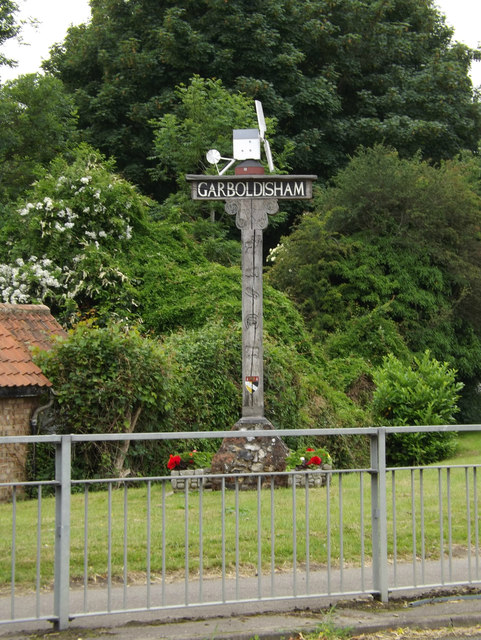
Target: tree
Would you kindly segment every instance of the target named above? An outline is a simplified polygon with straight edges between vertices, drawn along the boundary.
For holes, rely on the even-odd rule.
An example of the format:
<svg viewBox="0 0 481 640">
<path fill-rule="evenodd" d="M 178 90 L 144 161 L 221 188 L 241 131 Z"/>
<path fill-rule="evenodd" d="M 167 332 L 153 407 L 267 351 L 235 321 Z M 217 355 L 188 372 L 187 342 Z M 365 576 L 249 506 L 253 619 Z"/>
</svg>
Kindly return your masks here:
<svg viewBox="0 0 481 640">
<path fill-rule="evenodd" d="M 399 332 L 412 352 L 421 352 L 429 347 L 435 357 L 448 361 L 457 368 L 463 381 L 478 380 L 481 375 L 481 327 L 479 320 L 481 281 L 479 236 L 481 203 L 477 184 L 479 169 L 478 161 L 469 159 L 443 163 L 438 169 L 419 159 L 404 160 L 395 152 L 380 146 L 370 150 L 361 150 L 334 180 L 334 186 L 322 192 L 316 204 L 317 213 L 304 216 L 296 229 L 271 255 L 274 261 L 268 275 L 268 281 L 288 293 L 298 304 L 309 325 L 319 338 L 325 339 L 335 331 L 344 332 L 351 322 L 377 309 L 396 323 Z"/>
<path fill-rule="evenodd" d="M 167 388 L 166 363 L 162 347 L 154 340 L 143 338 L 137 330 L 118 323 L 111 323 L 105 327 L 98 327 L 92 321 L 79 323 L 69 334 L 67 338 L 56 341 L 51 350 L 39 352 L 36 356 L 36 361 L 51 381 L 55 389 L 56 415 L 55 425 L 59 433 L 132 433 L 142 423 L 142 430 L 148 429 L 156 419 L 165 414 L 169 404 Z M 75 451 L 74 466 L 76 472 L 86 473 L 82 477 L 112 475 L 116 477 L 129 474 L 129 470 L 123 469 L 129 446 L 129 440 L 117 444 L 99 443 L 93 447 L 85 444 Z"/>
<path fill-rule="evenodd" d="M 234 229 L 233 218 L 225 214 L 224 202 L 192 202 L 189 185 L 184 178 L 186 173 L 205 174 L 217 174 L 217 169 L 206 161 L 206 148 L 214 148 L 220 151 L 222 158 L 232 157 L 232 128 L 244 129 L 257 127 L 257 119 L 253 101 L 240 92 L 227 91 L 220 80 L 208 80 L 195 75 L 187 86 L 181 85 L 176 88 L 175 99 L 170 112 L 152 123 L 154 130 L 154 150 L 152 158 L 157 164 L 148 172 L 156 181 L 164 183 L 166 189 L 172 193 L 162 203 L 163 217 L 172 218 L 171 212 L 181 210 L 189 220 L 195 221 L 202 217 L 214 221 L 217 216 L 222 226 L 230 230 Z M 275 169 L 282 173 L 287 167 L 292 148 L 287 143 L 283 150 L 274 154 Z M 279 212 L 268 226 L 275 228 L 285 220 L 285 212 Z M 265 118 L 269 137 L 275 131 L 275 118 Z M 228 162 L 221 160 L 219 168 Z M 233 237 L 238 240 L 237 229 Z"/>
<path fill-rule="evenodd" d="M 280 133 L 273 147 L 281 148 L 286 138 L 295 143 L 294 172 L 316 172 L 328 178 L 360 144 L 368 145 L 381 140 L 397 147 L 404 156 L 420 148 L 424 157 L 438 160 L 452 156 L 465 148 L 476 150 L 481 130 L 480 109 L 468 76 L 469 64 L 477 53 L 451 42 L 452 33 L 430 0 L 395 0 L 380 3 L 361 0 L 302 0 L 295 2 L 280 0 L 209 0 L 168 2 L 153 0 L 94 0 L 91 24 L 70 29 L 64 44 L 54 49 L 46 68 L 62 79 L 74 96 L 79 109 L 80 125 L 89 140 L 104 152 L 115 156 L 128 177 L 150 191 L 157 189 L 147 178 L 153 135 L 148 123 L 171 112 L 176 85 L 187 84 L 195 74 L 208 78 L 219 78 L 227 88 L 263 100 L 266 113 L 278 118 Z"/>
<path fill-rule="evenodd" d="M 16 36 L 20 29 L 19 25 L 15 22 L 15 15 L 18 10 L 18 4 L 13 0 L 0 0 L 0 46 L 10 39 Z M 12 66 L 16 63 L 14 61 L 5 57 L 5 55 L 0 52 L 0 67 L 5 65 Z"/>
<path fill-rule="evenodd" d="M 219 150 L 222 156 L 229 158 L 232 154 L 232 129 L 237 128 L 253 128 L 258 126 L 253 101 L 240 92 L 227 91 L 220 80 L 212 80 L 194 76 L 188 85 L 179 85 L 175 91 L 175 99 L 171 112 L 152 122 L 154 129 L 154 153 L 152 159 L 157 161 L 156 167 L 150 171 L 153 178 L 163 180 L 177 181 L 178 186 L 185 188 L 185 173 L 210 173 L 216 170 L 206 162 L 206 145 Z M 276 154 L 276 168 L 282 171 L 286 164 L 286 157 L 291 149 L 287 148 L 283 154 Z M 277 121 L 273 118 L 267 118 L 268 135 L 272 135 Z"/>
<path fill-rule="evenodd" d="M 7 83 L 0 87 L 0 124 L 2 131 L 0 142 L 0 201 L 14 200 L 32 184 L 34 180 L 56 155 L 63 152 L 76 140 L 76 116 L 72 97 L 67 94 L 61 82 L 56 78 L 33 74 L 29 74 Z"/>
</svg>

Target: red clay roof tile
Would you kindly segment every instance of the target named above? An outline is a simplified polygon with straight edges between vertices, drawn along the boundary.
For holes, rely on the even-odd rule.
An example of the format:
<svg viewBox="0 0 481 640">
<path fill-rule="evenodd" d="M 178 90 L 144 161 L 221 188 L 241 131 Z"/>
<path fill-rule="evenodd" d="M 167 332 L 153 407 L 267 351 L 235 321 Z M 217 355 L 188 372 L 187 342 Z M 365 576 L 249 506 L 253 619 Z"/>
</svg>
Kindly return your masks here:
<svg viewBox="0 0 481 640">
<path fill-rule="evenodd" d="M 0 304 L 0 387 L 28 387 L 32 386 L 45 387 L 51 386 L 50 382 L 33 362 L 30 349 L 32 346 L 48 350 L 51 346 L 51 336 L 67 334 L 50 313 L 48 307 L 41 305 L 28 305 Z"/>
</svg>

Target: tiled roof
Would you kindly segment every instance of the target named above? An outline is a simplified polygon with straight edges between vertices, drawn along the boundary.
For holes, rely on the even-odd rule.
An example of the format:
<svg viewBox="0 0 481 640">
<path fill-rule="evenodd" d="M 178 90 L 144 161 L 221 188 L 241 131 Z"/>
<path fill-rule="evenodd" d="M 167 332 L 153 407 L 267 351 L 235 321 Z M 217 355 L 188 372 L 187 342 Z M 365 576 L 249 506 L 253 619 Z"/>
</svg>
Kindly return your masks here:
<svg viewBox="0 0 481 640">
<path fill-rule="evenodd" d="M 66 335 L 65 331 L 53 317 L 47 307 L 43 305 L 30 305 L 0 304 L 0 387 L 50 387 L 51 383 L 34 363 L 31 354 L 30 347 L 38 347 L 45 350 L 51 348 L 51 335 Z"/>
</svg>

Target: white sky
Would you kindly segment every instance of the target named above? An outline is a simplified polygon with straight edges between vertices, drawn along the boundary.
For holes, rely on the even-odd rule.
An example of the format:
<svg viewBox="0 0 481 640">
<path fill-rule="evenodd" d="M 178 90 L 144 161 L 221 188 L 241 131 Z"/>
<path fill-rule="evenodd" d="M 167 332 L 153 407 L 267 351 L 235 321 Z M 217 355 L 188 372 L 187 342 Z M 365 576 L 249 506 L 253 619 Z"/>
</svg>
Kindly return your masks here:
<svg viewBox="0 0 481 640">
<path fill-rule="evenodd" d="M 19 65 L 12 69 L 4 67 L 0 69 L 0 77 L 2 82 L 16 77 L 20 74 L 38 71 L 42 60 L 49 58 L 49 49 L 52 44 L 63 41 L 67 28 L 72 24 L 77 24 L 88 21 L 90 14 L 88 0 L 17 0 L 21 10 L 20 18 L 29 17 L 36 18 L 40 23 L 37 29 L 25 26 L 23 30 L 24 46 L 10 40 L 1 48 L 4 54 L 19 61 Z M 455 39 L 475 48 L 481 44 L 481 0 L 435 0 L 435 3 L 446 16 L 448 24 L 455 28 Z M 474 86 L 481 86 L 481 62 L 474 62 L 472 72 Z"/>
</svg>

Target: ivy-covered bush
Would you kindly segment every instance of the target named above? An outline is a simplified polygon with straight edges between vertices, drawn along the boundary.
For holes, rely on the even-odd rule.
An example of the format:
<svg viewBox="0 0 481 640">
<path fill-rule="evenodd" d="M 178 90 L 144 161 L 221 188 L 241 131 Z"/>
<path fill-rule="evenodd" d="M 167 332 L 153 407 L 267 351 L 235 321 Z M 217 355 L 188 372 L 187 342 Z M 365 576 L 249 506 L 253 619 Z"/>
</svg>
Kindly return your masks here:
<svg viewBox="0 0 481 640">
<path fill-rule="evenodd" d="M 213 431 L 230 429 L 240 417 L 241 399 L 240 385 L 241 357 L 241 334 L 237 325 L 226 326 L 219 323 L 205 324 L 201 329 L 181 332 L 166 337 L 164 341 L 165 351 L 169 359 L 173 383 L 172 392 L 172 408 L 165 423 L 166 431 Z M 211 440 L 207 440 L 203 445 L 195 448 L 204 450 L 218 446 Z"/>
<path fill-rule="evenodd" d="M 241 360 L 241 326 L 237 323 L 225 324 L 215 322 L 194 330 L 173 334 L 164 340 L 165 352 L 171 367 L 171 409 L 161 430 L 176 431 L 210 431 L 230 429 L 241 416 L 242 399 Z M 294 345 L 265 332 L 264 341 L 264 369 L 265 415 L 276 428 L 285 429 L 303 428 L 360 427 L 368 423 L 367 413 L 350 401 L 343 392 L 337 391 L 324 380 L 321 360 L 306 355 Z M 340 437 L 309 438 L 308 444 L 314 442 L 329 449 L 337 467 L 361 464 L 368 460 L 369 443 L 361 437 Z M 199 442 L 190 442 L 189 446 L 204 451 L 218 449 L 219 441 L 210 439 Z M 296 448 L 304 442 L 294 437 L 285 439 L 289 447 Z"/>
<path fill-rule="evenodd" d="M 415 357 L 412 364 L 406 364 L 391 354 L 384 358 L 383 366 L 374 371 L 373 379 L 376 386 L 373 398 L 373 410 L 378 422 L 384 425 L 400 426 L 413 425 L 446 425 L 454 422 L 454 415 L 458 410 L 457 403 L 463 384 L 456 381 L 456 371 L 446 363 L 442 363 L 432 358 L 428 350 L 420 358 Z M 428 464 L 444 459 L 454 452 L 456 445 L 456 432 L 421 432 L 423 433 L 390 434 L 387 441 L 387 462 L 395 466 Z"/>
</svg>

